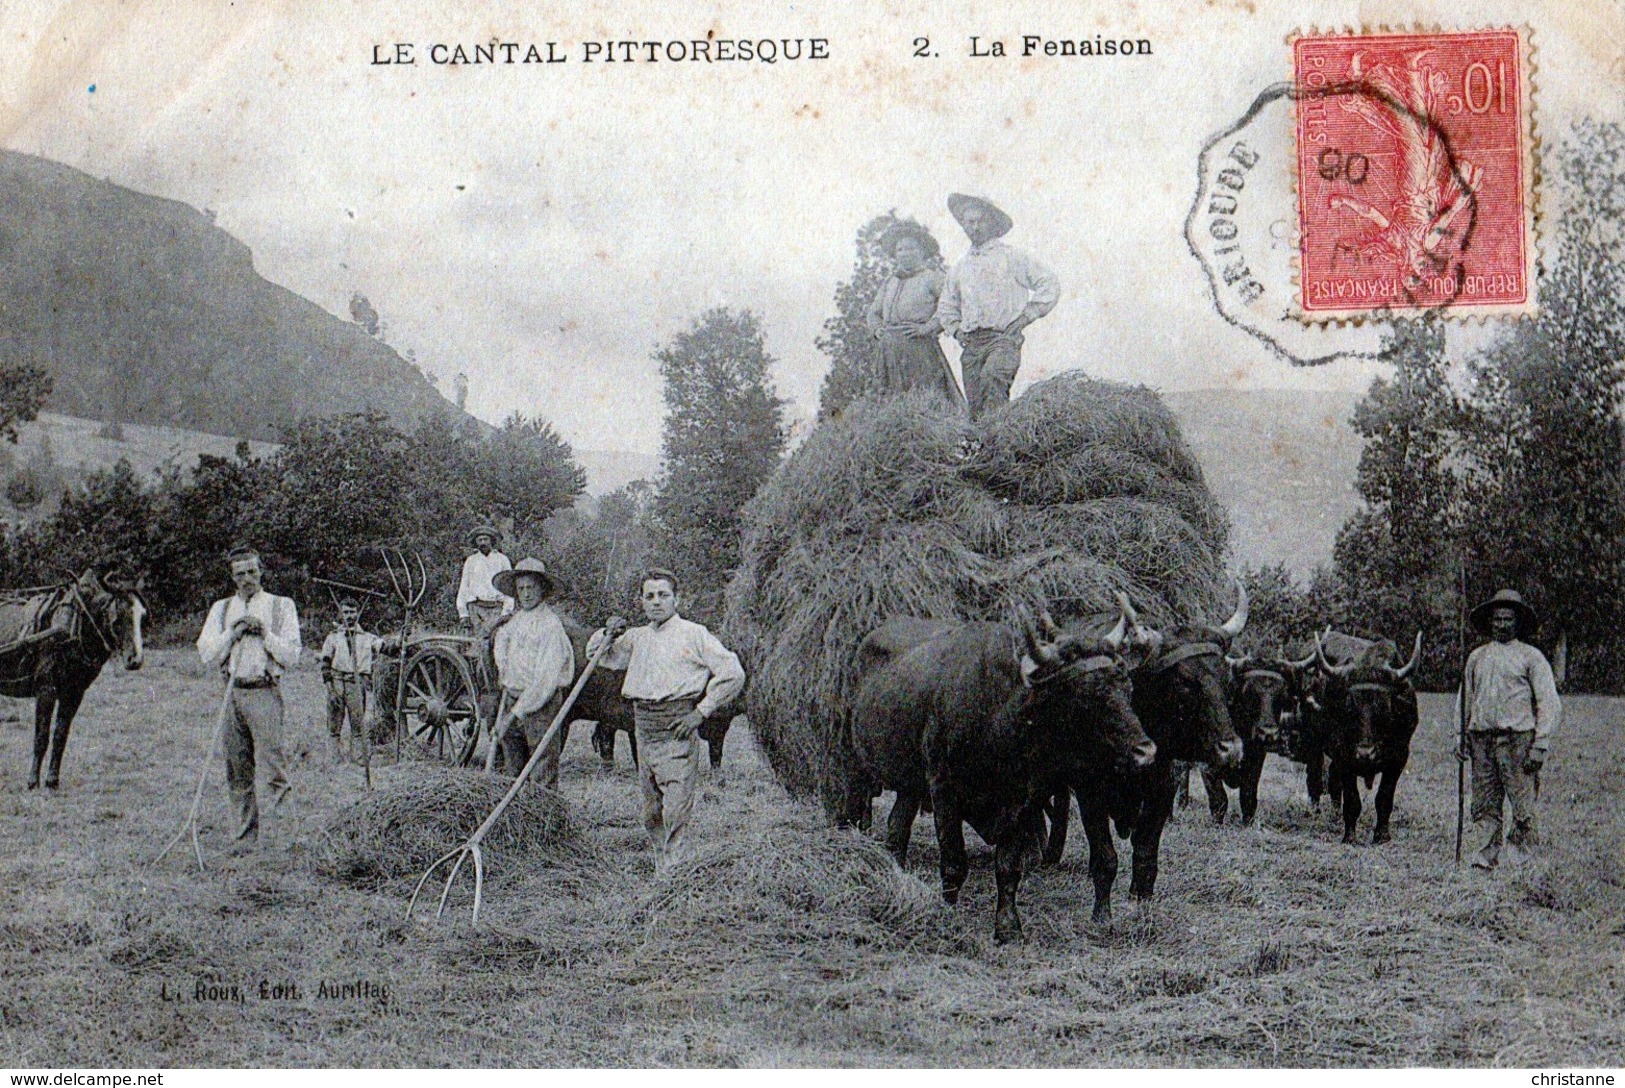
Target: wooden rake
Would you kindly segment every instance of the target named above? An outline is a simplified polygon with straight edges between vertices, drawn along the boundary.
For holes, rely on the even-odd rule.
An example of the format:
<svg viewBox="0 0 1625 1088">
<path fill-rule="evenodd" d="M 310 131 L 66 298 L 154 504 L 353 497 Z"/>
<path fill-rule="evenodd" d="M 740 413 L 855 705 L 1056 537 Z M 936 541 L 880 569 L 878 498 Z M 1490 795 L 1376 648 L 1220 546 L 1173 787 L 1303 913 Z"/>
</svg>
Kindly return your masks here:
<svg viewBox="0 0 1625 1088">
<path fill-rule="evenodd" d="M 436 911 L 436 918 L 442 917 L 454 882 L 465 862 L 472 858 L 475 878 L 471 925 L 477 926 L 482 900 L 484 871 L 482 841 L 523 787 L 563 724 L 591 674 L 613 644 L 614 639 L 607 638 L 588 662 L 526 764 L 505 794 L 478 828 L 465 843 L 447 853 L 434 862 L 419 879 L 409 902 L 406 915 L 411 917 L 420 894 L 432 874 L 443 866 L 451 864 Z"/>
<path fill-rule="evenodd" d="M 206 870 L 200 846 L 198 821 L 203 793 L 210 767 L 213 763 L 224 733 L 235 677 L 235 663 L 232 655 L 228 655 L 229 666 L 219 710 L 213 732 L 199 772 L 193 798 L 187 816 L 178 830 L 152 862 L 155 866 L 164 859 L 189 831 L 195 859 L 201 873 Z"/>
</svg>

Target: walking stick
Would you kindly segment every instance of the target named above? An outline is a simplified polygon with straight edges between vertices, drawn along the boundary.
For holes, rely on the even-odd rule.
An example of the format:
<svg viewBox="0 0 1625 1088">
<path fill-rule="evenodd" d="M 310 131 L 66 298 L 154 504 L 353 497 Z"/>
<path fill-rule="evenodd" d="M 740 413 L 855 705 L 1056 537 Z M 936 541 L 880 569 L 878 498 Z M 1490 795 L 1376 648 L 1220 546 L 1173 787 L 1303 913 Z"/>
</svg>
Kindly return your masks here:
<svg viewBox="0 0 1625 1088">
<path fill-rule="evenodd" d="M 507 706 L 508 696 L 506 689 L 502 689 L 492 731 L 492 739 L 487 754 L 485 764 L 485 774 L 493 774 L 495 758 L 498 747 L 505 736 L 510 723 L 504 722 L 503 715 Z"/>
<path fill-rule="evenodd" d="M 1467 586 L 1464 560 L 1460 567 L 1460 588 L 1458 606 L 1458 660 L 1463 662 L 1458 692 L 1458 707 L 1457 792 L 1458 796 L 1454 860 L 1457 868 L 1461 865 L 1464 834 L 1467 742 L 1466 699 L 1465 691 L 1467 680 L 1465 645 Z"/>
<path fill-rule="evenodd" d="M 483 891 L 483 856 L 481 842 L 519 792 L 559 731 L 593 670 L 614 643 L 614 639 L 606 637 L 577 680 L 526 764 L 505 794 L 478 828 L 464 844 L 450 851 L 434 862 L 424 873 L 417 883 L 408 905 L 406 917 L 411 918 L 417 900 L 429 877 L 444 864 L 452 863 L 437 907 L 436 918 L 442 917 L 453 884 L 465 861 L 472 857 L 474 867 L 475 883 L 471 925 L 477 926 Z"/>
<path fill-rule="evenodd" d="M 161 861 L 182 839 L 190 831 L 193 850 L 200 872 L 205 871 L 199 840 L 198 821 L 202 796 L 209 769 L 213 762 L 224 732 L 235 675 L 235 662 L 231 661 L 229 666 L 215 727 L 203 762 L 200 768 L 193 798 L 187 816 L 179 829 L 153 861 L 154 866 Z"/>
</svg>

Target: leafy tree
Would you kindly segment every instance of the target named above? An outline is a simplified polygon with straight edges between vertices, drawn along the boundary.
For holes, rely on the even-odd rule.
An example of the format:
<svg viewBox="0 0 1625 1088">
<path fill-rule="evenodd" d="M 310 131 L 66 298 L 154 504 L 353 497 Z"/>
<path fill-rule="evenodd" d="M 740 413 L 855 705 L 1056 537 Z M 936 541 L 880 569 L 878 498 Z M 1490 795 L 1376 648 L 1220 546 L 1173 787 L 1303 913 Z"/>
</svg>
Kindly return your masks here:
<svg viewBox="0 0 1625 1088">
<path fill-rule="evenodd" d="M 1392 379 L 1378 378 L 1357 408 L 1351 424 L 1366 440 L 1356 473 L 1356 488 L 1366 503 L 1341 529 L 1334 550 L 1335 566 L 1352 614 L 1363 621 L 1353 633 L 1408 642 L 1411 632 L 1421 628 L 1428 651 L 1428 672 L 1435 680 L 1447 674 L 1454 654 L 1454 633 L 1460 606 L 1455 574 L 1457 570 L 1456 519 L 1459 480 L 1451 461 L 1458 412 L 1456 398 L 1445 373 L 1443 323 L 1432 317 L 1396 323 L 1383 348 L 1395 367 Z"/>
<path fill-rule="evenodd" d="M 52 392 L 53 384 L 51 377 L 42 369 L 26 364 L 0 364 L 0 437 L 15 445 L 19 440 L 19 424 L 35 420 Z"/>
<path fill-rule="evenodd" d="M 600 499 L 594 513 L 574 508 L 561 511 L 548 521 L 543 558 L 560 577 L 562 586 L 560 603 L 564 610 L 586 625 L 596 624 L 611 614 L 628 615 L 638 577 L 651 563 L 655 545 L 650 525 L 655 489 L 640 479 Z"/>
<path fill-rule="evenodd" d="M 719 591 L 739 559 L 739 512 L 777 466 L 786 446 L 782 401 L 776 393 L 770 372 L 773 365 L 758 318 L 748 310 L 736 313 L 725 307 L 708 310 L 655 354 L 665 383 L 666 415 L 662 448 L 663 478 L 653 506 L 664 552 L 679 574 L 692 584 L 691 597 Z"/>
<path fill-rule="evenodd" d="M 381 323 L 380 316 L 375 308 L 367 298 L 359 293 L 354 293 L 350 302 L 350 312 L 352 321 L 363 328 L 370 335 L 376 337 L 381 336 Z"/>
<path fill-rule="evenodd" d="M 473 454 L 472 498 L 475 508 L 483 512 L 501 512 L 512 518 L 516 535 L 539 534 L 543 523 L 554 511 L 568 506 L 585 491 L 585 471 L 574 461 L 572 448 L 554 430 L 551 423 L 515 412 Z"/>
<path fill-rule="evenodd" d="M 831 358 L 831 368 L 821 388 L 819 419 L 835 417 L 853 400 L 872 390 L 876 345 L 866 319 L 867 309 L 890 273 L 890 262 L 879 246 L 880 240 L 892 226 L 905 222 L 918 226 L 914 220 L 900 218 L 894 209 L 872 219 L 857 231 L 855 242 L 856 256 L 851 276 L 836 286 L 834 296 L 835 314 L 823 323 L 824 334 L 815 341 L 817 347 Z M 943 265 L 939 256 L 933 264 L 940 269 Z"/>
<path fill-rule="evenodd" d="M 14 507 L 25 512 L 36 507 L 43 501 L 45 494 L 43 484 L 38 474 L 30 468 L 25 467 L 12 474 L 7 483 L 5 493 L 7 501 Z"/>
<path fill-rule="evenodd" d="M 1617 681 L 1620 663 L 1616 640 L 1625 607 L 1620 581 L 1625 574 L 1625 476 L 1622 472 L 1625 441 L 1619 417 L 1625 338 L 1625 136 L 1618 124 L 1577 123 L 1558 160 L 1565 209 L 1555 263 L 1542 277 L 1539 316 L 1515 326 L 1476 361 L 1461 425 L 1473 511 L 1466 526 L 1472 594 L 1488 593 L 1501 584 L 1519 585 L 1548 619 L 1547 639 L 1568 633 L 1571 645 L 1571 668 L 1577 682 L 1591 687 Z"/>
</svg>

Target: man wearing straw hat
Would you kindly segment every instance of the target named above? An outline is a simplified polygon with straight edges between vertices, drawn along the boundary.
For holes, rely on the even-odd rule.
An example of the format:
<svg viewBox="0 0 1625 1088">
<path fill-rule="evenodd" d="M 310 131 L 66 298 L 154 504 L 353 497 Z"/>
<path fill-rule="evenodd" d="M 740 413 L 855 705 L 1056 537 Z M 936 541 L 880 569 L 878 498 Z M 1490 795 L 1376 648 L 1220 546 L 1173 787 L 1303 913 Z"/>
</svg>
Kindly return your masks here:
<svg viewBox="0 0 1625 1088">
<path fill-rule="evenodd" d="M 679 616 L 678 581 L 672 571 L 656 568 L 645 572 L 640 601 L 649 624 L 628 630 L 625 620 L 615 616 L 588 641 L 588 656 L 595 655 L 606 637 L 615 641 L 601 663 L 605 668 L 626 670 L 622 692 L 633 704 L 645 828 L 664 865 L 686 849 L 686 830 L 692 810 L 699 766 L 694 738 L 704 722 L 732 700 L 743 686 L 745 677 L 740 661 L 704 626 Z"/>
<path fill-rule="evenodd" d="M 894 272 L 880 288 L 867 311 L 867 323 L 877 342 L 877 385 L 880 392 L 896 394 L 921 389 L 937 392 L 956 405 L 964 405 L 963 397 L 939 342 L 941 326 L 935 317 L 945 277 L 937 266 L 941 250 L 935 238 L 920 224 L 910 221 L 897 221 L 882 236 L 877 246 L 893 260 Z"/>
<path fill-rule="evenodd" d="M 516 777 L 521 772 L 562 704 L 563 693 L 573 682 L 575 667 L 574 650 L 562 622 L 547 603 L 557 586 L 541 560 L 527 557 L 512 569 L 498 572 L 493 580 L 496 590 L 518 601 L 518 610 L 500 621 L 492 637 L 492 649 L 506 708 L 495 725 L 508 765 Z M 562 735 L 556 732 L 542 760 L 540 781 L 549 788 L 557 789 Z"/>
<path fill-rule="evenodd" d="M 465 558 L 456 603 L 459 618 L 479 637 L 488 637 L 502 617 L 513 612 L 513 600 L 498 589 L 494 580 L 499 573 L 512 569 L 509 557 L 494 548 L 501 535 L 491 524 L 481 524 L 469 533 L 469 542 L 477 549 Z"/>
<path fill-rule="evenodd" d="M 948 196 L 948 206 L 973 246 L 947 276 L 936 315 L 939 325 L 962 344 L 960 362 L 970 414 L 974 419 L 1008 403 L 1010 388 L 1019 369 L 1024 329 L 1050 312 L 1059 300 L 1059 283 L 1054 273 L 1020 250 L 1001 241 L 1014 225 L 1009 215 L 985 199 L 958 193 Z"/>
<path fill-rule="evenodd" d="M 1517 849 L 1537 842 L 1534 808 L 1539 774 L 1561 720 L 1561 706 L 1551 666 L 1540 651 L 1523 640 L 1538 626 L 1536 613 L 1515 590 L 1503 589 L 1470 613 L 1474 628 L 1492 640 L 1474 650 L 1467 660 L 1459 705 L 1465 707 L 1466 750 L 1459 755 L 1472 763 L 1471 819 L 1485 831 L 1483 845 L 1471 863 L 1477 868 L 1491 871 L 1497 865 L 1503 843 Z M 1513 828 L 1503 836 L 1503 808 L 1509 801 Z"/>
<path fill-rule="evenodd" d="M 291 789 L 283 747 L 284 708 L 279 678 L 298 663 L 302 647 L 296 607 L 291 599 L 263 591 L 261 562 L 257 551 L 239 545 L 227 556 L 236 593 L 213 604 L 196 643 L 199 654 L 205 666 L 222 668 L 231 679 L 224 739 L 228 784 L 237 809 L 236 852 L 241 852 L 258 839 L 259 817 L 255 783 L 257 756 L 268 766 L 275 809 Z"/>
</svg>

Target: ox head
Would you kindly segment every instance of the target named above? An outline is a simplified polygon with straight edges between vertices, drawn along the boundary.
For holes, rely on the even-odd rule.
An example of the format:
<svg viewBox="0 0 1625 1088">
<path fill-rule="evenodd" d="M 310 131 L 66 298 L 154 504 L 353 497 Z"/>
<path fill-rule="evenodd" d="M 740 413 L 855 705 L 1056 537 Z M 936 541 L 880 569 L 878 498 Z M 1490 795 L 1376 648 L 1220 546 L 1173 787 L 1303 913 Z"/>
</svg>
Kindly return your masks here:
<svg viewBox="0 0 1625 1088">
<path fill-rule="evenodd" d="M 1154 763 L 1157 748 L 1145 732 L 1133 708 L 1129 669 L 1122 656 L 1130 643 L 1130 610 L 1124 609 L 1114 627 L 1100 638 L 1061 632 L 1047 612 L 1039 615 L 1038 623 L 1022 622 L 1027 652 L 1022 661 L 1022 674 L 1032 691 L 1035 708 L 1074 736 L 1080 747 L 1092 747 L 1103 743 L 1115 761 L 1143 768 Z"/>
<path fill-rule="evenodd" d="M 1320 636 L 1316 635 L 1316 656 L 1321 672 L 1329 679 L 1325 697 L 1335 735 L 1358 768 L 1376 768 L 1383 755 L 1383 740 L 1399 728 L 1402 702 L 1414 713 L 1414 693 L 1409 679 L 1421 660 L 1422 634 L 1418 631 L 1409 661 L 1402 665 L 1396 664 L 1398 652 L 1394 644 L 1386 640 L 1372 644 L 1361 656 L 1336 665 L 1327 659 Z"/>
<path fill-rule="evenodd" d="M 1242 758 L 1242 743 L 1233 726 L 1229 711 L 1227 650 L 1248 622 L 1248 601 L 1245 586 L 1238 582 L 1238 604 L 1231 617 L 1218 627 L 1185 624 L 1165 634 L 1160 651 L 1141 666 L 1135 673 L 1142 715 L 1155 720 L 1154 728 L 1171 758 L 1201 760 L 1221 769 L 1237 766 Z"/>
<path fill-rule="evenodd" d="M 1289 712 L 1291 686 L 1289 676 L 1282 661 L 1246 654 L 1241 656 L 1227 656 L 1231 683 L 1230 711 L 1233 728 L 1244 740 L 1251 739 L 1271 749 L 1279 743 L 1283 716 Z"/>
</svg>

